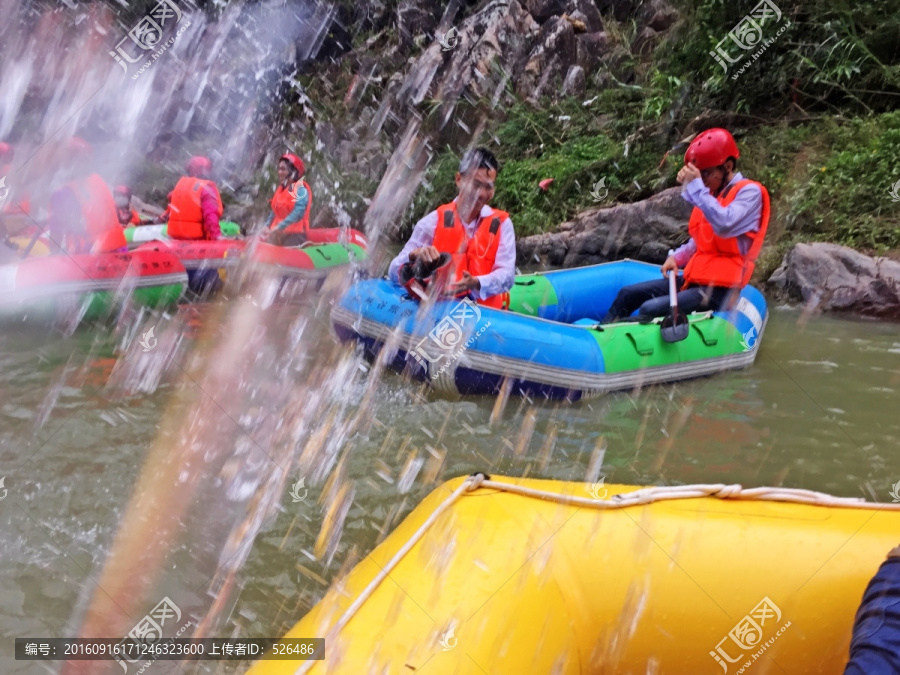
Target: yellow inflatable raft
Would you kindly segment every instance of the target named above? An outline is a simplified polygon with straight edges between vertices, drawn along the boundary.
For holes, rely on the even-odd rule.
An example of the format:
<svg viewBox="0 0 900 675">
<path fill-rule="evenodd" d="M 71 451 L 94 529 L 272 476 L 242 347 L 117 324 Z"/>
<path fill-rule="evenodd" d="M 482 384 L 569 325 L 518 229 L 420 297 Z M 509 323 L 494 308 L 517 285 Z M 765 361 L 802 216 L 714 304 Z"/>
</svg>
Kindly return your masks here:
<svg viewBox="0 0 900 675">
<path fill-rule="evenodd" d="M 900 506 L 868 503 L 805 491 L 718 485 L 654 488 L 476 476 L 448 482 L 431 493 L 372 554 L 357 565 L 286 637 L 325 637 L 324 661 L 259 661 L 249 670 L 251 675 L 406 673 L 496 675 L 595 673 L 623 674 L 782 673 L 842 673 L 847 659 L 854 616 L 867 583 L 889 551 L 900 542 Z"/>
</svg>

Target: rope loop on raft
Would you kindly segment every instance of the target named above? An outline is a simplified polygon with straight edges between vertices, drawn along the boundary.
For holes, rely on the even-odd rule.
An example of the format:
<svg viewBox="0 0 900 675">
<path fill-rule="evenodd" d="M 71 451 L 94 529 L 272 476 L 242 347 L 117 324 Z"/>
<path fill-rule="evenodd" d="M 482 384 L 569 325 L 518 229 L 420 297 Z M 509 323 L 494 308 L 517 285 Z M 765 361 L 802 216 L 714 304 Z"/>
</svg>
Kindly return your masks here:
<svg viewBox="0 0 900 675">
<path fill-rule="evenodd" d="M 602 509 L 615 509 L 648 504 L 659 501 L 711 497 L 734 500 L 773 501 L 845 508 L 874 508 L 888 510 L 900 510 L 900 503 L 873 503 L 860 498 L 837 497 L 826 493 L 803 489 L 772 487 L 744 488 L 738 484 L 699 484 L 679 486 L 653 486 L 615 495 L 608 499 L 561 494 L 519 486 L 514 484 L 497 482 L 487 478 L 478 482 L 481 487 L 505 491 L 545 500 L 557 501 L 562 503 Z"/>
</svg>

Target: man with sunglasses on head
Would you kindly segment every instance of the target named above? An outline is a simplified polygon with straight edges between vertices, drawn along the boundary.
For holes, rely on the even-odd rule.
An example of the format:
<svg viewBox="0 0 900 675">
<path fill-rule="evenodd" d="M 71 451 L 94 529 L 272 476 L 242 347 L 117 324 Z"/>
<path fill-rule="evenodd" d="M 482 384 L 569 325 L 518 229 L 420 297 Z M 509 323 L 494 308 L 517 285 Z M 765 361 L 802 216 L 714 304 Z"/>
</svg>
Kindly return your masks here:
<svg viewBox="0 0 900 675">
<path fill-rule="evenodd" d="M 701 133 L 692 141 L 685 155 L 685 164 L 678 173 L 677 180 L 682 186 L 682 197 L 694 207 L 688 225 L 690 240 L 667 258 L 662 267 L 663 279 L 634 284 L 621 289 L 603 322 L 607 323 L 628 317 L 637 309 L 639 321 L 645 322 L 669 313 L 667 274 L 684 268 L 684 276 L 677 279 L 677 299 L 679 308 L 685 313 L 710 310 L 715 311 L 726 308 L 731 296 L 748 284 L 769 223 L 770 205 L 768 192 L 762 184 L 745 178 L 736 170 L 739 151 L 732 135 L 726 129 L 714 128 Z"/>
<path fill-rule="evenodd" d="M 500 169 L 497 159 L 488 149 L 479 147 L 466 152 L 460 162 L 455 180 L 459 193 L 454 201 L 439 207 L 422 218 L 416 225 L 408 242 L 389 265 L 389 279 L 399 283 L 401 268 L 408 263 L 426 267 L 440 264 L 442 253 L 450 257 L 450 280 L 446 291 L 453 295 L 469 295 L 479 304 L 500 309 L 508 308 L 509 290 L 514 283 L 516 251 L 514 229 L 508 213 L 495 209 L 488 205 L 494 194 L 496 177 Z"/>
</svg>

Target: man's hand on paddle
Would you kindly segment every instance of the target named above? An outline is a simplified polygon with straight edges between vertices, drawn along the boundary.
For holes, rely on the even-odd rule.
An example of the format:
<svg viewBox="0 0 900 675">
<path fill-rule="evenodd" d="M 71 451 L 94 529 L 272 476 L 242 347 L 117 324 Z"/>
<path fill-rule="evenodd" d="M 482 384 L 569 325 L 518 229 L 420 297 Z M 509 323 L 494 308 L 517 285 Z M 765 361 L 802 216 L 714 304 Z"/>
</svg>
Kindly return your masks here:
<svg viewBox="0 0 900 675">
<path fill-rule="evenodd" d="M 411 250 L 409 256 L 409 260 L 412 262 L 421 259 L 424 263 L 429 264 L 437 261 L 440 257 L 440 253 L 435 246 L 424 246 Z"/>
<path fill-rule="evenodd" d="M 689 162 L 678 171 L 677 180 L 679 184 L 684 185 L 697 178 L 701 178 L 701 172 L 694 164 Z"/>
<path fill-rule="evenodd" d="M 473 290 L 477 291 L 481 289 L 481 285 L 479 279 L 470 275 L 469 272 L 465 271 L 462 278 L 458 281 L 448 285 L 447 288 L 450 293 L 454 295 Z"/>
<path fill-rule="evenodd" d="M 669 271 L 673 271 L 676 275 L 679 269 L 676 261 L 674 256 L 669 256 L 666 260 L 662 266 L 661 271 L 663 276 L 666 277 Z"/>
</svg>

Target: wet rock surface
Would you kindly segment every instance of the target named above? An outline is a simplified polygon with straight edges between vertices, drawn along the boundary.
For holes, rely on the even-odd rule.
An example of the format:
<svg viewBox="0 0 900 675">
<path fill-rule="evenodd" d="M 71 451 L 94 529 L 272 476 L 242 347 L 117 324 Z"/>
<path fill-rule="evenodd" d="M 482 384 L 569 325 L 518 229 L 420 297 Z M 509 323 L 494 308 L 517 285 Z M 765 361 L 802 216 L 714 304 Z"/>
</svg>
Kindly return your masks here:
<svg viewBox="0 0 900 675">
<path fill-rule="evenodd" d="M 574 221 L 563 223 L 556 231 L 523 238 L 517 242 L 518 260 L 524 264 L 539 263 L 554 267 L 573 267 L 611 261 L 627 257 L 657 263 L 663 262 L 669 249 L 687 241 L 687 221 L 692 208 L 680 196 L 680 188 L 671 188 L 640 202 L 588 210 L 578 214 Z"/>
<path fill-rule="evenodd" d="M 828 243 L 796 244 L 785 257 L 782 265 L 768 280 L 768 286 L 788 300 L 801 301 L 812 310 L 831 312 L 844 312 L 900 320 L 900 262 L 886 257 L 871 257 L 847 247 Z"/>
</svg>

